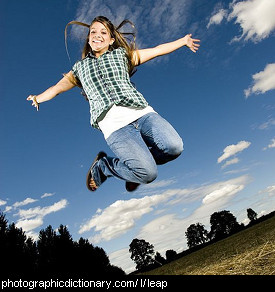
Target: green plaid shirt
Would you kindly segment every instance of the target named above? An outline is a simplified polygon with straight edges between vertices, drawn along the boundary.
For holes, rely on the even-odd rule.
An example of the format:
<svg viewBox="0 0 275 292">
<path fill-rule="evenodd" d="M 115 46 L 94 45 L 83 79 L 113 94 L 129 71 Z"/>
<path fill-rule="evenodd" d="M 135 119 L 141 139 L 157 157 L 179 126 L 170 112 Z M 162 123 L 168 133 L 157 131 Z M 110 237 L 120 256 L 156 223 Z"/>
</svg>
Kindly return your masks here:
<svg viewBox="0 0 275 292">
<path fill-rule="evenodd" d="M 126 56 L 126 52 L 124 48 L 119 48 L 112 51 L 108 51 L 98 58 L 96 58 L 93 54 L 89 54 L 83 59 L 75 63 L 72 69 L 73 74 L 81 83 L 84 91 L 87 96 L 90 105 L 91 123 L 92 127 L 99 128 L 97 120 L 101 114 L 109 109 L 114 104 L 122 106 L 137 108 L 145 108 L 148 104 L 142 94 L 137 91 L 130 81 L 128 70 L 128 61 Z"/>
</svg>

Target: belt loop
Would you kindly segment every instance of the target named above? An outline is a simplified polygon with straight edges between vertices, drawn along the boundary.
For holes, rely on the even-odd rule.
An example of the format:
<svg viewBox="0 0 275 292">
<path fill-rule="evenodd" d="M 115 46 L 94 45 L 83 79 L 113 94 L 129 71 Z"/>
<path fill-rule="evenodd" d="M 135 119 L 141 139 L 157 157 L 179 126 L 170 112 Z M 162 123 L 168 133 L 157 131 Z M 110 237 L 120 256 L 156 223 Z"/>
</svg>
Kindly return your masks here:
<svg viewBox="0 0 275 292">
<path fill-rule="evenodd" d="M 138 129 L 139 125 L 137 121 L 137 120 L 133 122 L 132 121 L 132 125 L 137 129 Z"/>
</svg>

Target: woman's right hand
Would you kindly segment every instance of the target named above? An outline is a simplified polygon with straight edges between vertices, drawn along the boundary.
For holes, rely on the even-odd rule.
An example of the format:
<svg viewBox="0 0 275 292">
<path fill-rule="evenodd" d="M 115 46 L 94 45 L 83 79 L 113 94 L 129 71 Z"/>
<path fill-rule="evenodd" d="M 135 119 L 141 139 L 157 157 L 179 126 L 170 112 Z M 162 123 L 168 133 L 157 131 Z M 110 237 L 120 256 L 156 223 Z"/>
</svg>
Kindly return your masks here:
<svg viewBox="0 0 275 292">
<path fill-rule="evenodd" d="M 39 110 L 39 103 L 37 102 L 36 95 L 29 95 L 27 98 L 28 101 L 32 101 L 32 106 L 34 106 L 37 110 L 38 112 Z"/>
<path fill-rule="evenodd" d="M 71 80 L 73 77 L 72 71 L 71 71 L 65 75 L 58 83 L 50 87 L 46 90 L 38 95 L 29 95 L 27 98 L 28 101 L 32 101 L 32 106 L 34 106 L 38 112 L 39 108 L 39 105 L 43 102 L 49 101 L 61 93 L 69 90 L 76 86 Z"/>
</svg>

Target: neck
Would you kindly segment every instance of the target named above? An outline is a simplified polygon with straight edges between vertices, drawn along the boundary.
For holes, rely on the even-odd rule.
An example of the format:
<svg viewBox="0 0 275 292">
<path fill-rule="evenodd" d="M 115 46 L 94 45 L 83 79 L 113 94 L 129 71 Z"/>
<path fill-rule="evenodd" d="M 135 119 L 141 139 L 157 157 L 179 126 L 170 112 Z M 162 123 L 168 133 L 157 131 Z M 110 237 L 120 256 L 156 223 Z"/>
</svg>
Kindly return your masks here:
<svg viewBox="0 0 275 292">
<path fill-rule="evenodd" d="M 97 58 L 98 58 L 102 55 L 108 51 L 108 49 L 101 51 L 92 51 L 92 54 Z"/>
</svg>

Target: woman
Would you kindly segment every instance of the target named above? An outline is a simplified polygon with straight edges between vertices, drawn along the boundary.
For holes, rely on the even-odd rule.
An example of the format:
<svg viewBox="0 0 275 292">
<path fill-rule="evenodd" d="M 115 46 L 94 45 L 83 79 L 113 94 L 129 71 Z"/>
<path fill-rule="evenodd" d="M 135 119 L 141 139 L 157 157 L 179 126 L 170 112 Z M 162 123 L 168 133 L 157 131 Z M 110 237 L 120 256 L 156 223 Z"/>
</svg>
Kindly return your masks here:
<svg viewBox="0 0 275 292">
<path fill-rule="evenodd" d="M 130 77 L 133 73 L 136 66 L 140 65 L 156 57 L 170 53 L 184 46 L 189 47 L 194 53 L 199 49 L 198 39 L 192 39 L 191 34 L 175 41 L 157 46 L 152 48 L 137 50 L 134 45 L 127 42 L 124 34 L 119 32 L 119 28 L 130 21 L 124 21 L 116 28 L 106 17 L 97 16 L 90 25 L 78 22 L 72 22 L 68 24 L 77 24 L 89 27 L 89 31 L 83 51 L 81 60 L 75 63 L 70 72 L 66 74 L 59 82 L 39 95 L 30 95 L 27 100 L 32 101 L 32 105 L 38 110 L 41 103 L 50 100 L 59 94 L 78 86 L 82 88 L 90 104 L 91 123 L 93 127 L 102 131 L 109 147 L 115 153 L 116 157 L 111 157 L 103 152 L 99 152 L 89 169 L 86 179 L 86 185 L 89 190 L 94 191 L 109 177 L 116 177 L 126 181 L 126 189 L 133 192 L 139 185 L 152 182 L 157 176 L 157 165 L 166 163 L 178 157 L 183 150 L 183 143 L 179 135 L 169 123 L 153 110 L 141 93 L 137 91 L 130 81 Z"/>
</svg>

